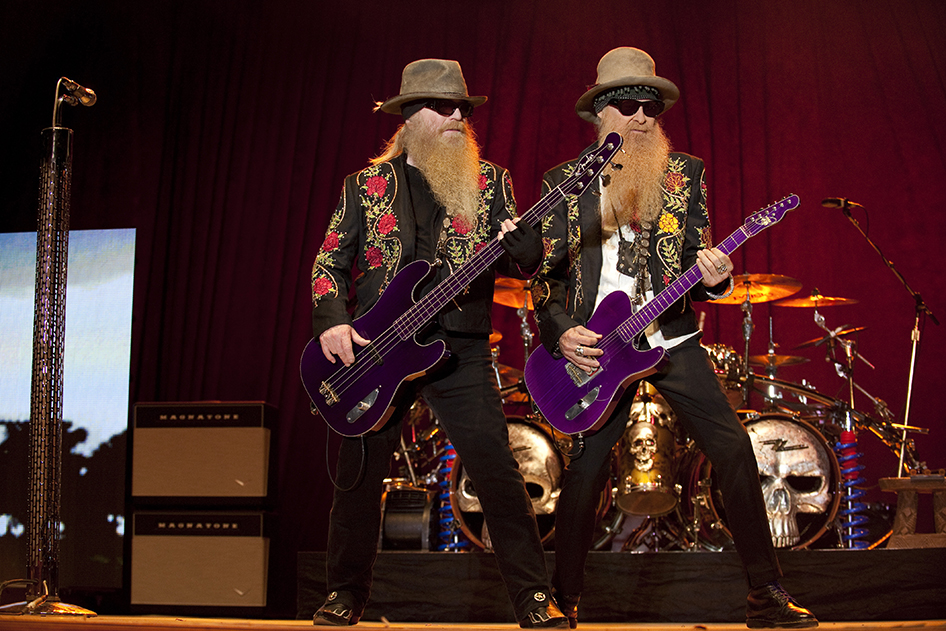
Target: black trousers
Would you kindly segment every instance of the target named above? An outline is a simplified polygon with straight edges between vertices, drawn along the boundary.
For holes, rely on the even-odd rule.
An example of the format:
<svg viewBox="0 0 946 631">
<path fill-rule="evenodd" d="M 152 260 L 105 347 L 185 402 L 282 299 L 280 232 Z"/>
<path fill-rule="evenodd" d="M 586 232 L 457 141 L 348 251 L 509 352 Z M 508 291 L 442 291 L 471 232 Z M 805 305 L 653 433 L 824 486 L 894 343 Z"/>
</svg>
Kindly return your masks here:
<svg viewBox="0 0 946 631">
<path fill-rule="evenodd" d="M 509 436 L 500 396 L 491 367 L 491 356 L 487 339 L 446 337 L 452 353 L 447 363 L 433 374 L 413 383 L 438 420 L 454 447 L 465 470 L 473 482 L 480 500 L 498 565 L 517 619 L 523 618 L 551 594 L 543 550 L 531 500 L 509 445 Z M 327 589 L 348 595 L 359 612 L 368 601 L 382 518 L 381 503 L 383 481 L 389 474 L 392 453 L 400 441 L 401 418 L 396 414 L 381 430 L 358 438 L 343 438 L 337 469 L 337 485 L 345 489 L 357 481 L 364 465 L 364 476 L 351 490 L 336 489 L 330 519 L 327 558 Z M 405 411 L 411 401 L 402 401 Z"/>
<path fill-rule="evenodd" d="M 699 343 L 699 334 L 670 349 L 668 360 L 660 372 L 645 378 L 663 395 L 690 437 L 712 464 L 726 510 L 727 522 L 751 587 L 780 578 L 781 572 L 772 541 L 754 453 L 749 436 L 726 397 L 705 351 Z M 568 596 L 580 595 L 583 587 L 585 562 L 594 536 L 597 502 L 608 478 L 611 450 L 624 433 L 629 412 L 637 387 L 635 382 L 627 390 L 608 421 L 598 431 L 583 438 L 583 450 L 566 468 L 556 512 L 555 533 L 556 564 L 552 584 L 557 591 Z"/>
</svg>

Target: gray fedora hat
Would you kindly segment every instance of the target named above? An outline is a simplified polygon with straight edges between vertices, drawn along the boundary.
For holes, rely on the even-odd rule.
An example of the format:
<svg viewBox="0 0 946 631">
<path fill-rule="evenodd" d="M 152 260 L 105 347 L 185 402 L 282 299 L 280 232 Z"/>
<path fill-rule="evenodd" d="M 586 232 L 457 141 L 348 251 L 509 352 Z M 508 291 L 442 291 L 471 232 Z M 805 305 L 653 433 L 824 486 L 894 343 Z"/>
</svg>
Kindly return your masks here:
<svg viewBox="0 0 946 631">
<path fill-rule="evenodd" d="M 594 107 L 595 98 L 602 93 L 613 88 L 626 86 L 643 85 L 654 87 L 658 90 L 665 105 L 664 111 L 668 110 L 679 98 L 679 90 L 675 84 L 664 78 L 655 75 L 655 61 L 644 51 L 631 47 L 619 47 L 608 52 L 602 57 L 597 66 L 597 81 L 576 103 L 576 112 L 581 118 L 590 122 L 597 123 L 599 119 Z"/>
<path fill-rule="evenodd" d="M 459 63 L 453 60 L 433 59 L 422 59 L 409 63 L 403 70 L 400 94 L 382 103 L 378 109 L 389 114 L 400 114 L 402 106 L 412 101 L 436 98 L 469 101 L 474 107 L 481 105 L 487 100 L 486 96 L 470 96 Z"/>
</svg>

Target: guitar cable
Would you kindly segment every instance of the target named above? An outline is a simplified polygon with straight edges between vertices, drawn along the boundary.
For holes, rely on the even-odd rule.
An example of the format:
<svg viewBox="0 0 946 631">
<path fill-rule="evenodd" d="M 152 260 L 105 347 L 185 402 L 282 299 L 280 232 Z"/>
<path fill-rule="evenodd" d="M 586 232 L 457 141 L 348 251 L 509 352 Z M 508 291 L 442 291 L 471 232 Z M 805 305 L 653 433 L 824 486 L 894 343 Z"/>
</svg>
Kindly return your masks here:
<svg viewBox="0 0 946 631">
<path fill-rule="evenodd" d="M 365 475 L 367 462 L 366 443 L 363 434 L 360 438 L 362 456 L 359 468 L 359 473 L 352 485 L 346 488 L 340 487 L 332 473 L 330 465 L 330 456 L 329 449 L 331 434 L 331 428 L 326 425 L 326 431 L 327 435 L 325 443 L 325 458 L 327 474 L 335 489 L 341 492 L 349 492 L 355 489 L 363 480 Z"/>
</svg>

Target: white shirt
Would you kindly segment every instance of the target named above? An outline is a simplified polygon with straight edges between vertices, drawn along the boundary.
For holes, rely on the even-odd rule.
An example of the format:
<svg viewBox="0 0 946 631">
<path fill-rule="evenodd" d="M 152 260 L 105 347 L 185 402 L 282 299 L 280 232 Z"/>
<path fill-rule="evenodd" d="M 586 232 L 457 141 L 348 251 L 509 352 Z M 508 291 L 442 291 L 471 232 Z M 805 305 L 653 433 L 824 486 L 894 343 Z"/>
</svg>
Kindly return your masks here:
<svg viewBox="0 0 946 631">
<path fill-rule="evenodd" d="M 633 303 L 633 298 L 636 288 L 636 278 L 623 274 L 617 270 L 618 252 L 620 241 L 620 234 L 616 231 L 609 240 L 601 245 L 602 257 L 600 276 L 595 306 L 599 305 L 607 295 L 615 291 L 622 291 L 632 298 L 632 308 L 636 313 Z M 699 331 L 667 340 L 655 322 L 645 330 L 645 335 L 652 348 L 661 347 L 669 349 L 698 334 Z M 635 241 L 640 236 L 626 225 L 621 231 L 632 236 Z M 645 294 L 645 304 L 653 299 L 654 295 L 652 290 L 648 290 Z M 595 331 L 600 334 L 608 332 Z"/>
</svg>

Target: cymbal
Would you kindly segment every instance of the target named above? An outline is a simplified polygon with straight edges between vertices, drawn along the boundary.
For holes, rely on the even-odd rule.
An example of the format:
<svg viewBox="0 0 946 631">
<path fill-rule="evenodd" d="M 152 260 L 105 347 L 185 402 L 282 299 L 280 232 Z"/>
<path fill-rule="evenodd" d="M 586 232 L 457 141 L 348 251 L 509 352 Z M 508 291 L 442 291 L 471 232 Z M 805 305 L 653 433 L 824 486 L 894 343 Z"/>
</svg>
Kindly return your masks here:
<svg viewBox="0 0 946 631">
<path fill-rule="evenodd" d="M 516 383 L 523 378 L 523 371 L 504 364 L 498 364 L 496 369 L 503 387 L 505 387 Z"/>
<path fill-rule="evenodd" d="M 842 305 L 847 304 L 856 304 L 859 300 L 839 297 L 829 297 L 821 295 L 816 288 L 810 296 L 777 301 L 779 302 L 773 303 L 778 306 L 795 307 L 813 307 L 817 308 Z"/>
<path fill-rule="evenodd" d="M 801 289 L 802 283 L 795 279 L 786 276 L 773 274 L 745 274 L 734 276 L 734 291 L 729 296 L 712 301 L 716 304 L 723 304 L 736 305 L 744 303 L 748 293 L 749 301 L 753 304 L 772 301 L 792 295 Z"/>
<path fill-rule="evenodd" d="M 493 301 L 498 304 L 518 309 L 527 303 L 529 311 L 534 309 L 530 293 L 527 286 L 527 281 L 505 277 L 500 277 L 495 280 Z"/>
<path fill-rule="evenodd" d="M 489 342 L 490 346 L 497 344 L 501 340 L 503 336 L 501 332 L 497 331 L 496 329 L 492 329 L 492 331 L 489 337 Z"/>
<path fill-rule="evenodd" d="M 811 346 L 816 346 L 832 338 L 830 334 L 822 337 L 814 338 L 796 346 L 794 349 L 799 349 Z M 835 332 L 834 337 L 839 337 L 855 333 L 867 329 L 865 325 L 860 327 L 854 327 Z"/>
<path fill-rule="evenodd" d="M 777 367 L 804 363 L 810 360 L 800 356 L 773 354 L 766 354 L 762 355 L 750 355 L 747 362 L 751 365 L 763 367 Z"/>
<path fill-rule="evenodd" d="M 529 396 L 524 384 L 523 371 L 503 364 L 499 364 L 496 369 L 499 373 L 500 387 L 500 393 L 504 403 L 525 403 L 529 401 Z"/>
</svg>

